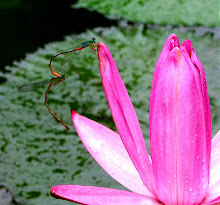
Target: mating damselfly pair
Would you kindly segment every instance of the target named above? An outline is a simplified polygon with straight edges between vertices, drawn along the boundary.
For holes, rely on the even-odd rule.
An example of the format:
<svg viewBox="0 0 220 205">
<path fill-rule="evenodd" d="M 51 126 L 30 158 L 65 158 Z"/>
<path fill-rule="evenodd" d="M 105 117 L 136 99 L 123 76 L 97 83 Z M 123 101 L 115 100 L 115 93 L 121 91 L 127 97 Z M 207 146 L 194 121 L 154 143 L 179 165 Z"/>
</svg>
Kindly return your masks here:
<svg viewBox="0 0 220 205">
<path fill-rule="evenodd" d="M 65 74 L 59 74 L 54 71 L 51 66 L 53 59 L 59 56 L 64 55 L 68 53 L 77 52 L 77 53 L 84 49 L 88 47 L 90 47 L 92 53 L 96 54 L 97 52 L 97 45 L 95 37 L 93 37 L 88 41 L 81 43 L 81 45 L 79 47 L 71 49 L 68 51 L 61 52 L 52 56 L 49 63 L 49 67 L 52 73 L 55 77 L 48 80 L 26 84 L 23 85 L 19 87 L 19 91 L 22 92 L 26 92 L 33 91 L 43 85 L 48 84 L 49 84 L 47 89 L 45 93 L 45 102 L 44 102 L 50 114 L 55 118 L 68 130 L 70 129 L 62 120 L 53 113 L 49 106 L 47 102 L 47 97 L 50 90 L 52 86 L 60 83 L 65 80 Z"/>
</svg>

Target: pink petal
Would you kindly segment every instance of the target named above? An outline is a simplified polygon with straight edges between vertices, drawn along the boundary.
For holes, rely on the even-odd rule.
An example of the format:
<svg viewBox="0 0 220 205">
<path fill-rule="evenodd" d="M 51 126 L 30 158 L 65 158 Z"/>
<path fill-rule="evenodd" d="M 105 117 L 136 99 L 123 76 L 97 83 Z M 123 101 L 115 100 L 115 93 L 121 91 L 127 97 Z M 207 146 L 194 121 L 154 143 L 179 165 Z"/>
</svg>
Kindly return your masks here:
<svg viewBox="0 0 220 205">
<path fill-rule="evenodd" d="M 203 203 L 200 205 L 219 205 L 220 203 L 220 198 L 216 200 L 208 203 Z"/>
<path fill-rule="evenodd" d="M 168 38 L 162 50 L 156 65 L 153 78 L 152 87 L 152 89 L 155 85 L 155 81 L 156 83 L 157 81 L 156 79 L 160 76 L 158 76 L 160 72 L 161 66 L 161 65 L 169 52 L 175 47 L 179 47 L 180 46 L 179 41 L 176 35 L 175 34 L 171 34 Z"/>
<path fill-rule="evenodd" d="M 206 196 L 204 203 L 208 203 L 207 204 L 214 201 L 216 202 L 216 201 L 220 203 L 220 164 L 220 130 L 212 140 L 211 160 L 211 163 L 210 168 L 211 166 L 210 175 L 210 183 L 209 185 L 210 187 Z"/>
<path fill-rule="evenodd" d="M 74 125 L 81 140 L 86 148 L 93 157 L 102 168 L 113 178 L 124 186 L 133 191 L 137 193 L 149 196 L 153 196 L 144 185 L 125 148 L 118 134 L 106 127 L 100 124 L 85 117 L 80 115 L 74 111 L 72 111 L 72 118 Z"/>
<path fill-rule="evenodd" d="M 210 147 L 211 137 L 210 126 L 206 120 L 210 114 L 209 109 L 207 107 L 209 102 L 204 93 L 206 88 L 205 83 L 201 81 L 200 71 L 192 62 L 189 55 L 184 46 L 178 47 L 173 46 L 173 50 L 167 49 L 167 54 L 162 54 L 165 58 L 156 66 L 156 75 L 153 79 L 150 101 L 150 126 L 151 154 L 156 194 L 163 203 L 168 204 L 196 204 L 201 203 L 207 191 L 209 179 Z M 178 45 L 178 43 L 173 42 L 173 45 Z M 169 37 L 167 41 L 172 41 Z M 191 51 L 193 51 L 191 46 Z"/>
<path fill-rule="evenodd" d="M 142 133 L 136 114 L 128 94 L 125 86 L 121 78 L 116 65 L 107 46 L 100 42 L 98 45 L 98 55 L 100 71 L 104 90 L 113 118 L 120 136 L 125 147 L 130 157 L 142 179 L 144 184 L 145 184 L 151 193 L 154 193 L 152 173 L 152 168 L 145 145 L 144 139 Z"/>
<path fill-rule="evenodd" d="M 181 47 L 185 47 L 184 52 L 185 50 L 188 54 L 193 64 L 195 65 L 199 72 L 200 79 L 202 92 L 203 106 L 204 111 L 205 109 L 204 116 L 206 122 L 206 126 L 204 127 L 206 134 L 207 142 L 207 146 L 209 147 L 207 150 L 207 155 L 208 161 L 210 161 L 211 155 L 211 147 L 212 131 L 211 112 L 210 103 L 208 93 L 207 84 L 205 75 L 205 71 L 202 65 L 193 48 L 191 40 L 187 40 L 182 43 Z M 189 60 L 188 57 L 187 59 Z"/>
<path fill-rule="evenodd" d="M 220 199 L 217 200 L 212 202 L 207 203 L 203 203 L 200 205 L 219 205 L 220 203 Z"/>
<path fill-rule="evenodd" d="M 220 180 L 220 149 L 220 129 L 218 132 L 212 140 L 211 158 L 210 173 L 210 184 L 208 185 L 212 186 L 213 185 Z"/>
<path fill-rule="evenodd" d="M 60 185 L 53 187 L 50 192 L 53 197 L 58 198 L 64 199 L 78 203 L 82 204 L 93 205 L 133 205 L 137 204 L 144 205 L 144 204 L 149 205 L 160 205 L 160 203 L 154 199 L 144 196 L 137 194 L 131 192 L 113 189 L 97 187 L 90 186 L 68 185 Z"/>
<path fill-rule="evenodd" d="M 218 182 L 217 182 L 209 188 L 208 192 L 205 198 L 205 199 L 202 204 L 217 204 L 219 205 L 220 203 L 220 180 L 219 178 Z"/>
</svg>

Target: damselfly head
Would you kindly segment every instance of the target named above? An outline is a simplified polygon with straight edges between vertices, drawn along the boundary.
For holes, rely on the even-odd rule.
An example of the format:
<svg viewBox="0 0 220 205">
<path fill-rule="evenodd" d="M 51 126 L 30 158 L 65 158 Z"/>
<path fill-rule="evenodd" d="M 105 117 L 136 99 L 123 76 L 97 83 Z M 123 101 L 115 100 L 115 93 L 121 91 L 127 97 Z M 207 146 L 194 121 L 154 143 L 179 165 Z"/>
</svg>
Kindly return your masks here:
<svg viewBox="0 0 220 205">
<path fill-rule="evenodd" d="M 96 38 L 95 37 L 91 37 L 93 38 L 90 40 L 90 43 L 95 43 L 96 42 Z"/>
<path fill-rule="evenodd" d="M 60 77 L 62 80 L 65 80 L 65 74 L 61 74 Z"/>
</svg>

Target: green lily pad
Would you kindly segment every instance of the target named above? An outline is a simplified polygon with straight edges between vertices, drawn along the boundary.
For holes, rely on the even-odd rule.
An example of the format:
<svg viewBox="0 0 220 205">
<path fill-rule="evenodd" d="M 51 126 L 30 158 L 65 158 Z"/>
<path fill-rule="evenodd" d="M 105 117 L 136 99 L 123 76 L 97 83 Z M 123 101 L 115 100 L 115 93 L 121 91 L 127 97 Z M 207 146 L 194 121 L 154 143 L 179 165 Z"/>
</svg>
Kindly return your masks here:
<svg viewBox="0 0 220 205">
<path fill-rule="evenodd" d="M 59 84 L 53 86 L 48 95 L 48 102 L 51 108 L 71 129 L 67 131 L 61 124 L 50 115 L 44 104 L 44 93 L 48 86 L 41 88 L 35 92 L 21 93 L 17 90 L 19 86 L 26 83 L 50 79 L 52 75 L 48 67 L 49 60 L 52 54 L 73 46 L 73 41 L 71 37 L 67 36 L 64 41 L 50 43 L 43 48 L 39 48 L 35 53 L 27 55 L 25 59 L 20 62 L 15 62 L 13 67 L 6 67 L 10 72 L 1 75 L 2 78 L 7 78 L 7 82 L 1 84 L 0 89 L 1 112 L 0 131 L 0 182 L 9 188 L 16 200 L 24 204 L 71 204 L 70 202 L 58 200 L 51 197 L 49 193 L 51 187 L 58 184 L 76 184 L 102 186 L 122 189 L 124 188 L 108 176 L 97 164 L 87 152 L 78 137 L 71 122 L 70 108 L 115 130 L 110 111 L 105 98 L 101 83 L 98 64 L 97 55 L 90 52 L 88 47 L 78 55 L 74 55 L 74 60 L 62 69 L 66 76 L 66 80 Z M 114 28 L 106 29 L 98 28 L 75 37 L 79 37 L 87 40 L 94 36 L 108 46 L 115 60 L 130 95 L 142 127 L 147 146 L 149 149 L 148 109 L 151 83 L 155 66 L 163 46 L 170 33 L 176 33 L 181 42 L 186 39 L 191 39 L 195 49 L 205 68 L 206 72 L 210 99 L 211 99 L 213 124 L 213 135 L 219 130 L 220 118 L 220 110 L 218 48 L 217 40 L 208 35 L 198 37 L 192 32 L 183 33 L 179 29 L 169 30 L 161 29 L 147 30 L 142 26 L 138 26 L 127 29 Z M 52 64 L 56 71 L 62 66 L 65 60 L 60 58 Z"/>
<path fill-rule="evenodd" d="M 212 0 L 202 0 L 204 1 L 196 0 L 193 1 L 189 0 L 172 0 L 166 1 L 156 0 L 152 1 L 140 0 L 135 1 L 129 0 L 79 0 L 77 4 L 72 7 L 77 8 L 85 8 L 91 10 L 96 11 L 102 14 L 107 15 L 112 18 L 123 18 L 133 22 L 140 22 L 150 24 L 168 25 L 172 24 L 177 25 L 181 24 L 184 25 L 203 25 L 211 27 L 219 26 L 218 11 L 219 13 L 218 1 Z"/>
</svg>

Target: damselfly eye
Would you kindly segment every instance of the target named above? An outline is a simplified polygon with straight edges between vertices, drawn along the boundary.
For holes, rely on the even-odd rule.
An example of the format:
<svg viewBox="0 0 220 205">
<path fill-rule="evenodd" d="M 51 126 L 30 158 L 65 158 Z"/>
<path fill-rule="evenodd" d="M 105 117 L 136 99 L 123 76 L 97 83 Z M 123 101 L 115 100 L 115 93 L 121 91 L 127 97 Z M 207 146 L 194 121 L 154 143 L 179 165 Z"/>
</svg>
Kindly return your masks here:
<svg viewBox="0 0 220 205">
<path fill-rule="evenodd" d="M 91 42 L 95 43 L 96 39 L 94 36 L 91 40 Z"/>
</svg>

